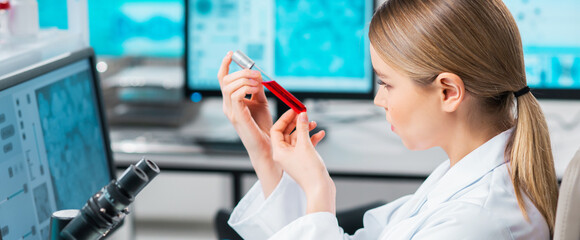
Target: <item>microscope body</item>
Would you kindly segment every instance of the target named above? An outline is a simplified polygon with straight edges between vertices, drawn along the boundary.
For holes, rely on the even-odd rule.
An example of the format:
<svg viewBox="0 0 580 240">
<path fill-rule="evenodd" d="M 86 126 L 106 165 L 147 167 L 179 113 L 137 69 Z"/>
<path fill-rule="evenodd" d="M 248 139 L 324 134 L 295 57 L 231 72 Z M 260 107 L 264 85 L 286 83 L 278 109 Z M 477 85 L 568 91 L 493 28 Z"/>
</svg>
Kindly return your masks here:
<svg viewBox="0 0 580 240">
<path fill-rule="evenodd" d="M 51 220 L 51 225 L 50 240 L 93 240 L 103 238 L 121 222 L 129 212 L 128 207 L 134 200 L 135 197 L 160 171 L 157 165 L 150 160 L 143 159 L 135 165 L 130 165 L 118 180 L 113 180 L 90 198 L 81 210 L 63 210 L 53 213 Z"/>
</svg>

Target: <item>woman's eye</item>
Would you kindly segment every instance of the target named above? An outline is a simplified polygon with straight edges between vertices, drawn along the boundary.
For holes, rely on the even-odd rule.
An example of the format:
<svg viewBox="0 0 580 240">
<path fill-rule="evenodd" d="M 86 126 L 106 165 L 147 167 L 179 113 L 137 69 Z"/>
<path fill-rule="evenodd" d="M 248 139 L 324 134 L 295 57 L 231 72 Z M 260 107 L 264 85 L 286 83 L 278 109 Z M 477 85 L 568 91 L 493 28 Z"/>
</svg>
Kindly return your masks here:
<svg viewBox="0 0 580 240">
<path fill-rule="evenodd" d="M 385 88 L 386 89 L 390 89 L 392 86 L 380 80 L 377 80 L 377 84 Z"/>
</svg>

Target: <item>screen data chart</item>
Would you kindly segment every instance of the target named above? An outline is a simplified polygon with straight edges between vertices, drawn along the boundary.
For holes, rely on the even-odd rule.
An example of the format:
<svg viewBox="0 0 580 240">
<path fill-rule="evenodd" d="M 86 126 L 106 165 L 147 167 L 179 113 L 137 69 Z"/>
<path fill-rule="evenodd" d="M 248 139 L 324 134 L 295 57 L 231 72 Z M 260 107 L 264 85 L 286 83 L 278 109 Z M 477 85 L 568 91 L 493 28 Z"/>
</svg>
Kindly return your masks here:
<svg viewBox="0 0 580 240">
<path fill-rule="evenodd" d="M 48 239 L 49 233 L 50 216 L 54 211 L 64 209 L 80 209 L 91 195 L 107 184 L 111 178 L 101 126 L 89 60 L 82 60 L 5 89 L 0 89 L 0 240 L 23 239 Z"/>
<path fill-rule="evenodd" d="M 41 209 L 37 214 L 36 209 L 30 207 L 35 205 L 34 201 L 35 197 L 29 178 L 29 171 L 34 171 L 30 165 L 42 168 L 37 163 L 36 159 L 32 159 L 29 153 L 33 151 L 22 145 L 26 135 L 21 127 L 22 120 L 18 116 L 22 116 L 22 110 L 15 108 L 21 104 L 11 97 L 13 96 L 0 95 L 0 185 L 0 229 L 1 239 L 20 239 L 35 235 L 38 236 L 39 228 L 37 222 L 37 218 L 44 217 Z M 20 216 L 26 216 L 17 224 L 9 224 Z M 41 181 L 49 180 L 46 177 L 40 176 L 35 177 Z M 47 201 L 39 204 L 51 204 Z"/>
<path fill-rule="evenodd" d="M 580 20 L 580 1 L 571 0 L 546 1 L 542 0 L 503 0 L 510 10 L 517 23 L 522 39 L 528 85 L 533 88 L 554 89 L 580 89 L 580 28 L 578 24 Z"/>
<path fill-rule="evenodd" d="M 223 58 L 228 51 L 240 50 L 254 60 L 259 67 L 290 91 L 305 93 L 367 93 L 373 90 L 373 76 L 369 53 L 368 26 L 373 13 L 374 1 L 325 0 L 307 1 L 279 0 L 275 1 L 251 0 L 188 0 L 187 31 L 187 85 L 189 89 L 219 91 L 219 84 L 216 76 Z M 236 64 L 231 64 L 231 72 L 239 70 Z"/>
</svg>

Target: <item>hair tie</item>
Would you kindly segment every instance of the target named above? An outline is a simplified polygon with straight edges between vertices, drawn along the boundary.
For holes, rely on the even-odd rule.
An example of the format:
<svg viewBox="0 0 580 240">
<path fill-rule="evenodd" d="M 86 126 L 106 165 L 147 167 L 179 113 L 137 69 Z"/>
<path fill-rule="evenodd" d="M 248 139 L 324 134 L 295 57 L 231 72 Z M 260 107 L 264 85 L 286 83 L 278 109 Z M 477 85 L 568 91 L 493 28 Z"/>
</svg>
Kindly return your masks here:
<svg viewBox="0 0 580 240">
<path fill-rule="evenodd" d="M 514 92 L 514 96 L 517 98 L 529 92 L 530 92 L 530 88 L 527 86 L 526 86 L 518 91 Z"/>
</svg>

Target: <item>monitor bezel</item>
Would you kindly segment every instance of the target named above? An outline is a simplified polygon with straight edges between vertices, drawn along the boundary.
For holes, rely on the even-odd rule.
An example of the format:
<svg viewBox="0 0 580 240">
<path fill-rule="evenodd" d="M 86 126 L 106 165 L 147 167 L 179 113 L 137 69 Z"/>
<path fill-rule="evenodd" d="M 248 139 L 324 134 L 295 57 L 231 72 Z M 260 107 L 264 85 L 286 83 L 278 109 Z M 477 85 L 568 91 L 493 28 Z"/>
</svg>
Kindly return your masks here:
<svg viewBox="0 0 580 240">
<path fill-rule="evenodd" d="M 84 60 L 89 60 L 89 67 L 93 80 L 91 83 L 94 87 L 97 107 L 99 114 L 99 119 L 104 142 L 105 154 L 109 167 L 110 180 L 116 179 L 115 170 L 115 166 L 110 141 L 109 131 L 106 119 L 106 114 L 104 106 L 99 74 L 95 70 L 96 60 L 94 50 L 89 47 L 74 52 L 66 53 L 30 66 L 0 77 L 0 91 L 4 90 L 29 81 L 41 76 L 69 65 Z"/>
<path fill-rule="evenodd" d="M 191 100 L 190 96 L 195 92 L 202 94 L 202 98 L 209 97 L 222 96 L 220 89 L 214 90 L 209 90 L 205 89 L 201 90 L 191 89 L 189 85 L 189 78 L 190 74 L 188 66 L 190 61 L 189 56 L 189 20 L 191 16 L 189 14 L 190 0 L 185 0 L 184 9 L 184 54 L 183 58 L 184 78 L 184 97 Z M 368 92 L 355 93 L 343 92 L 325 92 L 303 91 L 290 91 L 294 96 L 300 99 L 369 99 L 373 99 L 376 91 L 376 77 L 372 68 L 372 64 L 369 64 L 369 71 L 371 74 L 371 85 Z M 276 98 L 270 91 L 266 91 L 267 96 L 271 98 Z M 373 7 L 372 5 L 373 13 L 376 7 L 376 1 L 372 1 Z M 217 78 L 217 71 L 216 74 L 216 82 Z M 369 60 L 370 62 L 370 55 Z"/>
<path fill-rule="evenodd" d="M 544 99 L 549 100 L 547 99 L 556 100 L 580 100 L 580 89 L 567 89 L 545 88 L 535 88 L 531 87 L 531 91 L 534 96 L 538 99 L 540 100 Z"/>
</svg>

